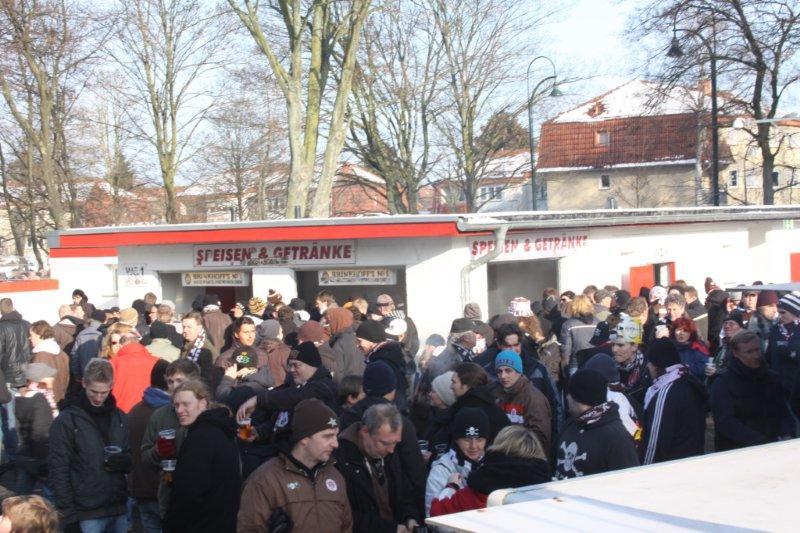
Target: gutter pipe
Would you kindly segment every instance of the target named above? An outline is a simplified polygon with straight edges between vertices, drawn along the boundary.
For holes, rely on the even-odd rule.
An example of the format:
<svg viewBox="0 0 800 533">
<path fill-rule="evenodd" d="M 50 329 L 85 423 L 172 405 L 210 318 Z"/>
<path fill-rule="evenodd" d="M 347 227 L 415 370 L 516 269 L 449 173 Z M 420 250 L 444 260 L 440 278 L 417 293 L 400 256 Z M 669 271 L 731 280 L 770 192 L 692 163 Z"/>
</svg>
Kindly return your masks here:
<svg viewBox="0 0 800 533">
<path fill-rule="evenodd" d="M 494 232 L 495 246 L 493 250 L 487 254 L 473 261 L 469 262 L 462 267 L 460 276 L 461 286 L 461 303 L 462 309 L 471 301 L 470 290 L 469 276 L 472 271 L 489 262 L 500 255 L 504 249 L 506 239 L 506 235 L 511 225 L 507 223 L 497 221 L 493 223 L 490 229 Z"/>
</svg>

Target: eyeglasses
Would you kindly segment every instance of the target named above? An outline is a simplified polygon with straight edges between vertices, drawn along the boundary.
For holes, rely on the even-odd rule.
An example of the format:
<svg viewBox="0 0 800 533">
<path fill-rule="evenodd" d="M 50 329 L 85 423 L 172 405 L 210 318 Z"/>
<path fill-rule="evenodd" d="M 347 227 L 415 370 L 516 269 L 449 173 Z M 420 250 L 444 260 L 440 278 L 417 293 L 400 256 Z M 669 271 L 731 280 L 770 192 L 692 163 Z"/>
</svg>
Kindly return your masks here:
<svg viewBox="0 0 800 533">
<path fill-rule="evenodd" d="M 379 307 L 386 307 L 391 305 L 391 303 L 376 303 L 376 306 Z"/>
</svg>

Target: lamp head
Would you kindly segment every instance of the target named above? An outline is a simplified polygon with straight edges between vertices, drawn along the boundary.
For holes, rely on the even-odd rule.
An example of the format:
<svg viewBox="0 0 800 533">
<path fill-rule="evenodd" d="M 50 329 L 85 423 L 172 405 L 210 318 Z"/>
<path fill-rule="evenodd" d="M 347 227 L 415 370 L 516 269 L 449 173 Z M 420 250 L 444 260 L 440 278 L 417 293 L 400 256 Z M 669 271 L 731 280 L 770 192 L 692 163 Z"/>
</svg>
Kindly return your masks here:
<svg viewBox="0 0 800 533">
<path fill-rule="evenodd" d="M 676 36 L 673 36 L 672 42 L 670 47 L 666 55 L 671 58 L 678 58 L 683 57 L 684 53 Z"/>
</svg>

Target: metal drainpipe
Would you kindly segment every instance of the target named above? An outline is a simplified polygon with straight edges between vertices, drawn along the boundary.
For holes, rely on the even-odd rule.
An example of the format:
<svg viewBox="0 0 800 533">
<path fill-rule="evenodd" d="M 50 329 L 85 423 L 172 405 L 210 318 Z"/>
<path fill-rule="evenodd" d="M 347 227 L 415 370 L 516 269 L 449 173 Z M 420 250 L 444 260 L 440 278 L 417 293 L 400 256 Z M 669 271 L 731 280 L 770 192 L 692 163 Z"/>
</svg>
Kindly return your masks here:
<svg viewBox="0 0 800 533">
<path fill-rule="evenodd" d="M 474 261 L 470 261 L 461 268 L 461 305 L 463 309 L 471 300 L 470 293 L 469 274 L 477 268 L 489 262 L 500 255 L 503 251 L 506 239 L 506 235 L 510 225 L 509 223 L 503 223 L 493 229 L 495 240 L 495 248 L 490 252 Z"/>
</svg>

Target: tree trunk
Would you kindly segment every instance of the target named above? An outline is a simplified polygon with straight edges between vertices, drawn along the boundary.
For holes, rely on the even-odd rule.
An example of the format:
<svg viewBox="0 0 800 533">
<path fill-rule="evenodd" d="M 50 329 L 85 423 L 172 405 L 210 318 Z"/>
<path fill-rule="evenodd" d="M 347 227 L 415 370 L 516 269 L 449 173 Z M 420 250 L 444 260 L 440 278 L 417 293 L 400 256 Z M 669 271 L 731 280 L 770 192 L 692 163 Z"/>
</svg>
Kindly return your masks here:
<svg viewBox="0 0 800 533">
<path fill-rule="evenodd" d="M 763 205 L 774 205 L 774 190 L 772 176 L 774 165 L 775 156 L 772 152 L 769 145 L 769 135 L 770 123 L 758 123 L 759 135 L 759 143 L 762 155 L 762 178 L 763 200 Z"/>
</svg>

